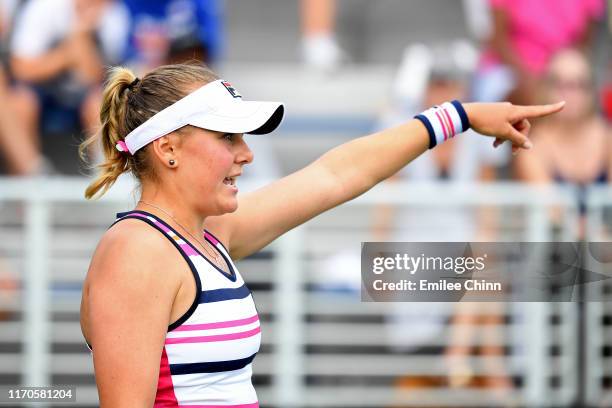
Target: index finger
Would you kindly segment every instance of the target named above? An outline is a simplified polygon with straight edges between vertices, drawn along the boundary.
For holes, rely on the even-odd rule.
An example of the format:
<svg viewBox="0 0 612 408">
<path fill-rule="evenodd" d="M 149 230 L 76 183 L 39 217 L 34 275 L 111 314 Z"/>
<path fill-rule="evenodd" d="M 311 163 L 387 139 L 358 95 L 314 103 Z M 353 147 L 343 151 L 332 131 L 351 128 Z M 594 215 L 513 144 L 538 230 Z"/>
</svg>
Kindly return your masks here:
<svg viewBox="0 0 612 408">
<path fill-rule="evenodd" d="M 564 108 L 565 102 L 564 101 L 553 104 L 542 105 L 522 106 L 516 106 L 516 111 L 514 115 L 513 120 L 520 120 L 528 118 L 534 118 L 549 115 L 558 112 Z"/>
</svg>

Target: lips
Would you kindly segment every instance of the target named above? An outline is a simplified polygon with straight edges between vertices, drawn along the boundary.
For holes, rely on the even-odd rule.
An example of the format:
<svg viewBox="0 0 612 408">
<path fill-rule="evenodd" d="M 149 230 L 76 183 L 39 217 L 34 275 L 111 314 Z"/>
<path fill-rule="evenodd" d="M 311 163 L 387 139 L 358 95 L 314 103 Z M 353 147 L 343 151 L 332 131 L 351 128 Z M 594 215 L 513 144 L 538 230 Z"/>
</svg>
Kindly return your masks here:
<svg viewBox="0 0 612 408">
<path fill-rule="evenodd" d="M 235 177 L 226 177 L 223 181 L 224 184 L 228 185 L 235 186 Z"/>
</svg>

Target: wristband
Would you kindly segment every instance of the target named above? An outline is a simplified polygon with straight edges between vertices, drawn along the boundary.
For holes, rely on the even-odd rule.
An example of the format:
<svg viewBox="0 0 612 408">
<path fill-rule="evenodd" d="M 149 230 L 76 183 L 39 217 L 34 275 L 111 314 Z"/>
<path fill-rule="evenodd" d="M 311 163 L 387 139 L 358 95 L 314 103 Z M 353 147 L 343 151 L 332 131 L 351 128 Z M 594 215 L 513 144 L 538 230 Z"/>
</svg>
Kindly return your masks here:
<svg viewBox="0 0 612 408">
<path fill-rule="evenodd" d="M 429 135 L 429 149 L 430 149 L 443 142 L 452 138 L 456 135 L 470 129 L 469 119 L 461 103 L 455 99 L 452 102 L 446 102 L 441 105 L 437 105 L 415 116 L 415 119 L 420 120 L 425 126 Z"/>
</svg>

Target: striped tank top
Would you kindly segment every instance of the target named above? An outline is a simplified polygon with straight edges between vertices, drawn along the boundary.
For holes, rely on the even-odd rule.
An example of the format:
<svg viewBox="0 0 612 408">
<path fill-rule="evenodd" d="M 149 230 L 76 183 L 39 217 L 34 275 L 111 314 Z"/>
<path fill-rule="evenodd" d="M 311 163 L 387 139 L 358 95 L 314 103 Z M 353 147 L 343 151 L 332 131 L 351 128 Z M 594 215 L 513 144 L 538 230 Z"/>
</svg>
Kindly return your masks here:
<svg viewBox="0 0 612 408">
<path fill-rule="evenodd" d="M 139 219 L 149 224 L 168 238 L 180 253 L 190 268 L 197 286 L 197 295 L 188 311 L 175 322 L 169 326 L 161 356 L 159 377 L 154 407 L 164 408 L 177 407 L 214 408 L 229 407 L 254 408 L 259 406 L 256 393 L 251 381 L 253 360 L 260 347 L 261 339 L 259 318 L 251 293 L 232 261 L 226 248 L 209 232 L 204 232 L 204 238 L 215 247 L 227 264 L 231 274 L 219 269 L 182 236 L 165 222 L 152 214 L 142 211 L 118 213 L 118 222 L 125 219 Z"/>
</svg>

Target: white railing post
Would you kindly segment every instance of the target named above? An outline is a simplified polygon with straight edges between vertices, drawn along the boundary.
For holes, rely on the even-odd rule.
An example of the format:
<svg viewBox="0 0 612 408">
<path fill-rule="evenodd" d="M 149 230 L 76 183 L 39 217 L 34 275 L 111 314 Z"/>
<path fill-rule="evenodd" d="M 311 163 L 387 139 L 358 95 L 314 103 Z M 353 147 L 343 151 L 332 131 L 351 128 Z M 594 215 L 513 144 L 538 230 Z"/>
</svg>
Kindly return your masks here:
<svg viewBox="0 0 612 408">
<path fill-rule="evenodd" d="M 303 254 L 303 227 L 298 227 L 279 238 L 275 244 L 275 272 L 274 276 L 275 293 L 274 297 L 276 314 L 275 333 L 277 338 L 275 342 L 276 351 L 274 365 L 274 392 L 276 400 L 274 405 L 282 407 L 295 407 L 303 403 L 303 386 L 302 377 L 304 366 L 302 346 L 304 334 L 303 322 L 304 308 L 304 300 L 302 286 L 304 280 L 302 275 L 304 271 L 302 258 Z"/>
<path fill-rule="evenodd" d="M 605 343 L 605 334 L 602 320 L 605 314 L 604 303 L 598 300 L 603 298 L 603 281 L 601 285 L 585 285 L 585 291 L 584 316 L 586 323 L 587 336 L 584 345 L 585 367 L 586 387 L 584 391 L 586 403 L 594 406 L 599 405 L 605 405 L 602 385 L 601 381 L 604 376 L 604 366 L 601 354 L 602 347 Z M 604 224 L 604 206 L 606 202 L 610 202 L 609 190 L 592 187 L 587 191 L 587 204 L 585 242 L 597 242 L 602 240 L 601 231 Z M 587 263 L 586 270 L 598 271 L 597 267 L 592 266 Z M 592 258 L 586 253 L 585 262 L 592 262 Z M 586 301 L 593 298 L 597 301 Z"/>
<path fill-rule="evenodd" d="M 87 183 L 84 179 L 57 179 L 43 181 L 0 180 L 0 200 L 22 200 L 26 203 L 24 255 L 25 262 L 23 281 L 23 385 L 48 385 L 51 377 L 50 326 L 51 293 L 49 289 L 50 279 L 51 226 L 50 203 L 83 203 L 82 191 Z M 281 237 L 275 244 L 273 307 L 275 314 L 274 330 L 273 383 L 271 404 L 288 408 L 314 403 L 308 397 L 304 376 L 307 371 L 307 361 L 303 348 L 307 331 L 304 321 L 307 298 L 303 289 L 305 266 L 303 259 L 306 230 L 298 228 Z M 526 241 L 545 242 L 551 239 L 547 206 L 557 205 L 566 210 L 569 202 L 554 194 L 538 194 L 524 185 L 499 183 L 494 185 L 470 185 L 454 188 L 400 184 L 379 187 L 347 205 L 371 205 L 382 203 L 421 205 L 431 203 L 450 207 L 483 205 L 528 208 Z M 527 406 L 545 406 L 551 393 L 559 394 L 549 387 L 548 378 L 551 373 L 550 359 L 547 353 L 552 334 L 549 328 L 550 305 L 542 303 L 524 304 L 524 331 L 521 336 L 526 342 L 524 395 Z M 601 303 L 587 305 L 588 331 L 587 373 L 589 377 L 587 393 L 589 401 L 598 402 L 603 395 L 599 380 L 605 367 L 596 351 L 606 342 L 599 317 L 605 312 Z M 601 190 L 601 202 L 589 205 L 587 236 L 591 240 L 598 236 L 603 220 L 602 207 L 612 201 L 612 190 Z M 127 185 L 122 189 L 110 191 L 103 201 L 113 203 L 125 202 L 132 188 Z M 566 226 L 572 226 L 576 213 L 564 219 Z M 571 338 L 573 333 L 568 327 L 562 336 Z M 567 361 L 563 366 L 571 370 L 573 362 Z M 439 200 L 440 193 L 445 195 L 445 200 Z M 571 398 L 569 391 L 563 398 Z M 573 393 L 577 391 L 574 381 Z M 332 400 L 337 396 L 329 394 Z"/>
<path fill-rule="evenodd" d="M 578 366 L 574 355 L 570 352 L 562 352 L 560 358 L 560 366 L 561 380 L 563 385 L 560 390 L 560 400 L 554 405 L 565 405 L 569 406 L 577 397 L 579 384 L 578 377 Z M 560 336 L 561 346 L 562 350 L 576 350 L 576 327 L 578 327 L 578 315 L 575 302 L 560 302 L 559 307 L 561 317 Z"/>
<path fill-rule="evenodd" d="M 50 385 L 49 366 L 50 337 L 49 332 L 50 309 L 49 292 L 49 234 L 50 224 L 48 203 L 43 197 L 31 196 L 26 202 L 24 251 L 25 255 L 25 269 L 23 293 L 24 333 L 23 340 L 24 344 L 23 355 L 23 384 L 27 386 L 43 386 Z"/>
<path fill-rule="evenodd" d="M 549 386 L 548 378 L 549 378 L 547 345 L 549 344 L 548 327 L 549 304 L 545 302 L 530 302 L 525 304 L 524 324 L 526 325 L 527 339 L 525 360 L 527 368 L 525 390 L 525 399 L 528 406 L 540 407 L 547 406 L 550 401 L 548 397 Z M 527 231 L 527 241 L 545 243 L 550 241 L 550 225 L 549 225 L 546 204 L 534 204 L 529 207 Z M 547 254 L 533 252 L 531 261 L 526 264 L 541 265 L 549 260 L 541 258 Z"/>
</svg>

